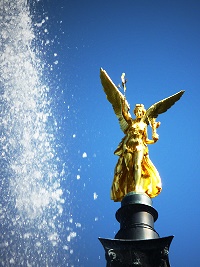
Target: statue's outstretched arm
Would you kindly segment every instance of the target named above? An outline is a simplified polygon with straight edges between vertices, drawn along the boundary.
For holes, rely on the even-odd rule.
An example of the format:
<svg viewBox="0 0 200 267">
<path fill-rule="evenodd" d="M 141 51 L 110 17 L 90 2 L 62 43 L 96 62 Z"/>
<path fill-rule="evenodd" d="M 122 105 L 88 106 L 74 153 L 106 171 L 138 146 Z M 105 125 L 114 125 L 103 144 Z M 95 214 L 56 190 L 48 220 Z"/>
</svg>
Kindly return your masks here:
<svg viewBox="0 0 200 267">
<path fill-rule="evenodd" d="M 148 144 L 153 144 L 157 142 L 159 138 L 158 134 L 152 131 L 152 140 L 150 139 L 148 139 L 147 128 L 145 130 L 145 134 L 144 132 L 145 136 L 145 143 Z"/>
<path fill-rule="evenodd" d="M 122 101 L 122 114 L 124 118 L 127 122 L 129 124 L 131 122 L 131 118 L 128 112 L 127 111 L 126 106 L 126 102 L 124 101 L 126 101 L 125 97 Z"/>
</svg>

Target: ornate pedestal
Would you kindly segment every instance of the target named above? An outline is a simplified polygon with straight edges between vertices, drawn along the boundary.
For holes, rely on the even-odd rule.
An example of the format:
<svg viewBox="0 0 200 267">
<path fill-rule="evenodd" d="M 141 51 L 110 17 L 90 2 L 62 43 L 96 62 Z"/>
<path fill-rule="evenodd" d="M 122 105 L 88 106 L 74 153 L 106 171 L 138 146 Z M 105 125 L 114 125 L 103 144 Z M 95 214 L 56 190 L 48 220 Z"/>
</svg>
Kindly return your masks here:
<svg viewBox="0 0 200 267">
<path fill-rule="evenodd" d="M 107 262 L 107 267 L 129 266 L 152 267 L 170 267 L 168 255 L 170 244 L 174 236 L 160 238 L 154 227 L 154 223 L 158 217 L 157 211 L 153 208 L 151 199 L 145 194 L 140 194 L 132 192 L 124 197 L 121 203 L 121 208 L 116 213 L 116 218 L 120 225 L 120 229 L 114 239 L 109 239 L 99 238 L 105 250 L 105 254 Z"/>
</svg>

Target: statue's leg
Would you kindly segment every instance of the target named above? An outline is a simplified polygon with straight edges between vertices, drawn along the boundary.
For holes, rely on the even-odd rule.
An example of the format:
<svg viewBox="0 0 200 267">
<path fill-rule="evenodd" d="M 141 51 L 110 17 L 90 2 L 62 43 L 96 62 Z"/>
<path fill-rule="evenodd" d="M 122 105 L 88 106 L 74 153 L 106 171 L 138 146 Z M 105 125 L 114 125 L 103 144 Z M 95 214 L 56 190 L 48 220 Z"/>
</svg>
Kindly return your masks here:
<svg viewBox="0 0 200 267">
<path fill-rule="evenodd" d="M 144 188 L 142 186 L 142 181 L 141 183 L 142 179 L 141 180 L 142 172 L 142 165 L 143 153 L 144 155 L 143 150 L 138 150 L 140 151 L 135 151 L 134 156 L 134 171 L 135 187 L 135 191 L 138 192 L 144 192 Z"/>
<path fill-rule="evenodd" d="M 124 158 L 125 164 L 128 171 L 128 172 L 132 170 L 133 168 L 133 154 L 129 152 L 127 152 L 126 154 L 125 152 Z"/>
</svg>

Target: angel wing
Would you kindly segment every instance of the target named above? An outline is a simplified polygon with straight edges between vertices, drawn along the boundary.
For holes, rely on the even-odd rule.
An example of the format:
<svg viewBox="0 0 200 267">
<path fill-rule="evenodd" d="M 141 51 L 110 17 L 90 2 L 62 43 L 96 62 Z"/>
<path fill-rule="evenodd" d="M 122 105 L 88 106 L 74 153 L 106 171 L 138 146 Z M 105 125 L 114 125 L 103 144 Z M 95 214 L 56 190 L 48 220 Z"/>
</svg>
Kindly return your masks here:
<svg viewBox="0 0 200 267">
<path fill-rule="evenodd" d="M 159 114 L 161 114 L 165 112 L 173 105 L 179 100 L 185 91 L 183 90 L 182 90 L 177 93 L 156 103 L 154 104 L 147 110 L 145 115 L 143 119 L 148 125 L 149 123 L 149 119 L 151 122 L 151 119 L 156 118 L 157 118 Z"/>
<path fill-rule="evenodd" d="M 100 71 L 100 77 L 103 88 L 109 102 L 111 103 L 115 113 L 118 119 L 120 124 L 120 127 L 124 133 L 128 127 L 128 124 L 124 118 L 123 114 L 122 113 L 122 104 L 124 100 L 125 105 L 124 107 L 125 109 L 128 113 L 131 118 L 131 116 L 129 112 L 128 112 L 130 108 L 129 109 L 129 105 L 124 96 L 118 89 L 106 72 L 106 71 L 101 68 Z"/>
</svg>

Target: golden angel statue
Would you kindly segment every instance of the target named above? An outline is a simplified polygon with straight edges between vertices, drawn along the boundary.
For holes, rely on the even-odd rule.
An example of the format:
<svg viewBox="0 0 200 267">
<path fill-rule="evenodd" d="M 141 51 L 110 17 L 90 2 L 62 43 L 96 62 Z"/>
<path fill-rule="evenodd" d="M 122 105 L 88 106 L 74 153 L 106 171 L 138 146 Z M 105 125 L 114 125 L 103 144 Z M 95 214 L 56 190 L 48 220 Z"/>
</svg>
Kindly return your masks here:
<svg viewBox="0 0 200 267">
<path fill-rule="evenodd" d="M 132 191 L 138 193 L 145 193 L 152 198 L 158 195 L 162 189 L 161 179 L 157 170 L 149 158 L 148 149 L 147 145 L 156 143 L 158 141 L 159 137 L 156 131 L 160 124 L 160 122 L 155 122 L 158 115 L 167 111 L 174 103 L 180 99 L 184 92 L 183 90 L 171 96 L 156 103 L 146 110 L 145 109 L 143 104 L 136 104 L 134 109 L 135 119 L 132 118 L 129 112 L 130 107 L 124 95 L 120 92 L 118 88 L 112 81 L 106 72 L 101 67 L 100 72 L 100 76 L 102 85 L 108 100 L 112 105 L 115 113 L 119 121 L 121 129 L 125 135 L 115 151 L 114 154 L 119 156 L 119 158 L 115 168 L 113 181 L 111 191 L 111 199 L 115 201 L 121 201 L 126 194 Z M 152 140 L 148 139 L 147 130 L 147 125 L 150 125 L 152 129 Z M 125 93 L 126 87 L 125 73 L 123 73 L 121 77 L 122 81 L 122 85 Z"/>
</svg>

